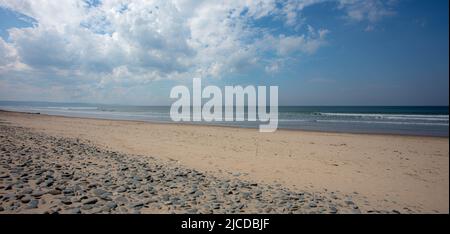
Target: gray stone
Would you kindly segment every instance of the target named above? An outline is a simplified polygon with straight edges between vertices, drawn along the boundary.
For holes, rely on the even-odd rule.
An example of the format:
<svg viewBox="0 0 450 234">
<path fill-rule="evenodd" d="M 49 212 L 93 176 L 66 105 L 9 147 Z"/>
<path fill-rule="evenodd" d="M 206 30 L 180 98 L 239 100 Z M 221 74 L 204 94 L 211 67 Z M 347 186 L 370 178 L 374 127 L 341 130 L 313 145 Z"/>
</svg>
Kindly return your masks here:
<svg viewBox="0 0 450 234">
<path fill-rule="evenodd" d="M 54 181 L 53 179 L 49 179 L 45 181 L 44 184 L 45 187 L 51 187 L 53 185 Z"/>
<path fill-rule="evenodd" d="M 58 195 L 61 194 L 61 191 L 56 189 L 51 189 L 53 190 L 48 191 L 48 194 L 54 195 Z"/>
<path fill-rule="evenodd" d="M 106 201 L 112 201 L 112 198 L 111 198 L 109 193 L 105 193 L 101 195 L 100 198 Z"/>
<path fill-rule="evenodd" d="M 338 212 L 337 208 L 333 206 L 331 207 L 330 208 L 330 213 L 335 214 Z"/>
<path fill-rule="evenodd" d="M 188 209 L 187 212 L 189 214 L 194 214 L 198 213 L 198 210 L 194 208 L 195 209 Z"/>
<path fill-rule="evenodd" d="M 108 191 L 106 191 L 102 189 L 94 189 L 93 192 L 96 196 L 100 196 L 106 193 Z"/>
<path fill-rule="evenodd" d="M 80 208 L 77 207 L 69 210 L 68 209 L 68 214 L 80 214 L 81 212 Z"/>
<path fill-rule="evenodd" d="M 250 198 L 251 194 L 250 192 L 242 192 L 239 194 L 241 194 L 243 198 L 248 199 Z"/>
<path fill-rule="evenodd" d="M 37 208 L 39 203 L 39 201 L 34 199 L 32 200 L 28 203 L 28 204 L 27 208 L 32 209 Z"/>
<path fill-rule="evenodd" d="M 46 194 L 46 192 L 38 190 L 39 191 L 34 191 L 31 195 L 34 197 L 40 197 L 45 194 Z"/>
<path fill-rule="evenodd" d="M 197 188 L 193 188 L 187 193 L 192 194 L 193 194 L 197 192 L 199 190 Z"/>
<path fill-rule="evenodd" d="M 69 195 L 68 196 L 74 195 L 74 190 L 70 188 L 67 188 L 65 189 L 61 192 L 65 195 Z"/>
<path fill-rule="evenodd" d="M 121 186 L 119 187 L 118 187 L 116 191 L 120 193 L 126 192 L 127 189 L 125 187 Z"/>
<path fill-rule="evenodd" d="M 68 197 L 64 197 L 60 199 L 61 203 L 66 204 L 64 205 L 68 205 L 72 204 L 72 202 Z"/>
<path fill-rule="evenodd" d="M 88 205 L 93 204 L 97 203 L 98 200 L 95 198 L 89 198 L 84 200 L 81 202 L 85 205 L 90 204 Z"/>
<path fill-rule="evenodd" d="M 22 197 L 21 202 L 23 203 L 27 203 L 31 201 L 32 197 L 29 195 L 25 195 L 27 196 Z"/>
<path fill-rule="evenodd" d="M 144 204 L 143 202 L 137 202 L 132 204 L 131 204 L 130 208 L 141 208 L 145 205 Z"/>
<path fill-rule="evenodd" d="M 115 199 L 116 202 L 120 204 L 124 204 L 128 202 L 128 199 L 124 197 L 119 197 Z"/>
<path fill-rule="evenodd" d="M 162 196 L 162 200 L 165 201 L 169 201 L 170 199 L 170 195 L 166 194 L 163 194 Z"/>
<path fill-rule="evenodd" d="M 83 210 L 90 210 L 94 207 L 90 204 L 85 204 L 80 208 Z"/>
<path fill-rule="evenodd" d="M 31 194 L 33 191 L 33 189 L 29 188 L 25 188 L 27 189 L 23 189 L 21 193 L 24 194 Z"/>
<path fill-rule="evenodd" d="M 113 209 L 117 207 L 117 204 L 114 202 L 110 201 L 106 203 L 105 206 L 111 209 Z"/>
</svg>

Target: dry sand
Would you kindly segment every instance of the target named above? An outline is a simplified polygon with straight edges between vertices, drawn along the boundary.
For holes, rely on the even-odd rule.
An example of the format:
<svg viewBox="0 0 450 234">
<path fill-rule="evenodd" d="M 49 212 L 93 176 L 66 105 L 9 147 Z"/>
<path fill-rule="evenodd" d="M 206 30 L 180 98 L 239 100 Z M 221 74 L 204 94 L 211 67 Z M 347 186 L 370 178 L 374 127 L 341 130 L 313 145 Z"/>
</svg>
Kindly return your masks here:
<svg viewBox="0 0 450 234">
<path fill-rule="evenodd" d="M 306 190 L 321 192 L 325 190 L 339 191 L 345 194 L 351 194 L 363 211 L 373 209 L 391 211 L 422 213 L 449 213 L 449 138 L 331 133 L 279 130 L 274 133 L 259 133 L 256 129 L 170 124 L 159 124 L 131 121 L 122 121 L 63 117 L 0 111 L 0 121 L 8 121 L 11 125 L 27 127 L 54 136 L 74 137 L 88 140 L 100 147 L 129 154 L 146 155 L 163 160 L 175 161 L 183 166 L 210 173 L 220 177 L 234 177 L 271 184 L 280 184 L 293 190 Z"/>
</svg>

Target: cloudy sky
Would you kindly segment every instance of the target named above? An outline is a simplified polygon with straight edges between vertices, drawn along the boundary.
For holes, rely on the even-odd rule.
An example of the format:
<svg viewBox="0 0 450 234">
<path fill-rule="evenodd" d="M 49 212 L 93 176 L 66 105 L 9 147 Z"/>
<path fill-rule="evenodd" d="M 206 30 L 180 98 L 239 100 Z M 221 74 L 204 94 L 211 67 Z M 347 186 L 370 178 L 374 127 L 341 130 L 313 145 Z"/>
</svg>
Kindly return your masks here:
<svg viewBox="0 0 450 234">
<path fill-rule="evenodd" d="M 228 1 L 200 0 L 129 0 L 92 1 L 72 0 L 0 0 L 0 100 L 25 100 L 108 103 L 142 105 L 170 105 L 169 92 L 174 85 L 191 83 L 193 76 L 202 78 L 204 84 L 225 85 L 278 85 L 280 103 L 286 105 L 448 105 L 449 64 L 449 16 L 447 0 L 424 1 L 420 0 L 245 0 Z"/>
</svg>

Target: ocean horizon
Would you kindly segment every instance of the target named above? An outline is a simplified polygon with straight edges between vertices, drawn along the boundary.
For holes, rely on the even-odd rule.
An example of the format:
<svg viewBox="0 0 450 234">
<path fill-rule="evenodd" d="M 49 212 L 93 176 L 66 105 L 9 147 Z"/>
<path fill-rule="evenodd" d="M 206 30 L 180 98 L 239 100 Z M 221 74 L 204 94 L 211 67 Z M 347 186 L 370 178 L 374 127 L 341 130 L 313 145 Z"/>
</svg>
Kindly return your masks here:
<svg viewBox="0 0 450 234">
<path fill-rule="evenodd" d="M 348 133 L 389 134 L 420 136 L 432 136 L 449 137 L 449 119 L 448 106 L 279 106 L 278 129 L 284 129 Z M 93 118 L 119 120 L 130 120 L 163 123 L 181 123 L 172 121 L 169 114 L 171 106 L 149 106 L 79 103 L 51 102 L 21 101 L 0 101 L 0 110 L 23 112 L 28 112 L 60 116 Z M 251 128 L 257 128 L 260 121 L 238 121 L 198 122 L 188 121 L 183 123 Z M 247 108 L 245 108 L 245 116 L 247 117 Z"/>
</svg>

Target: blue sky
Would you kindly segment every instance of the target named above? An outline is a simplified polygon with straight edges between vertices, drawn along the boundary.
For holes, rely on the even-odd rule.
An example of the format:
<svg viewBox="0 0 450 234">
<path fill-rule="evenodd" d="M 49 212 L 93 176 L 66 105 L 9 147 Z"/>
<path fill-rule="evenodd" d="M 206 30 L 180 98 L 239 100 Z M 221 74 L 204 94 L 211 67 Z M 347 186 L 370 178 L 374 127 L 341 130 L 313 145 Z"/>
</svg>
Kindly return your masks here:
<svg viewBox="0 0 450 234">
<path fill-rule="evenodd" d="M 278 85 L 280 105 L 448 105 L 449 63 L 448 1 L 394 0 L 367 0 L 247 1 L 200 1 L 196 0 L 164 1 L 131 1 L 123 0 L 101 1 L 18 1 L 0 0 L 0 100 L 29 100 L 71 102 L 93 102 L 144 105 L 161 105 L 170 104 L 169 94 L 172 87 L 179 84 L 189 85 L 193 77 L 202 77 L 204 85 Z"/>
</svg>

